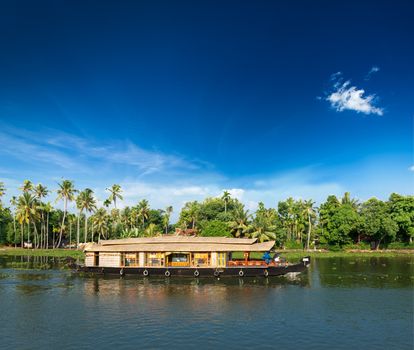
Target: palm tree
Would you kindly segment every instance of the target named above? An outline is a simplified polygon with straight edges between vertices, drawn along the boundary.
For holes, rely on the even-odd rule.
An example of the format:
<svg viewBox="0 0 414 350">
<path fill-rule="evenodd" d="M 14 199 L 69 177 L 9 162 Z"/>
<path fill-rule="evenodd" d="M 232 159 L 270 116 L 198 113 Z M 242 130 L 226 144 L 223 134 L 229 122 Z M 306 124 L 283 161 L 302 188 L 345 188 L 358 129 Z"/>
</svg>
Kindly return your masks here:
<svg viewBox="0 0 414 350">
<path fill-rule="evenodd" d="M 106 210 L 103 208 L 99 208 L 95 213 L 93 216 L 93 220 L 92 221 L 94 226 L 97 230 L 98 232 L 98 243 L 100 242 L 101 236 L 103 237 L 105 236 L 104 232 L 107 227 L 108 216 Z"/>
<path fill-rule="evenodd" d="M 256 238 L 261 242 L 272 240 L 276 240 L 276 236 L 275 229 L 277 228 L 266 220 L 254 220 L 252 224 L 249 227 L 249 232 L 250 230 L 249 236 L 252 238 Z"/>
<path fill-rule="evenodd" d="M 22 187 L 19 188 L 23 191 L 21 192 L 31 192 L 33 189 L 33 183 L 29 180 L 24 180 Z"/>
<path fill-rule="evenodd" d="M 0 182 L 0 210 L 2 207 L 2 198 L 5 194 L 5 190 L 4 183 L 2 182 Z M 0 223 L 0 237 L 1 235 L 1 221 Z"/>
<path fill-rule="evenodd" d="M 67 205 L 69 201 L 73 201 L 75 197 L 75 194 L 76 190 L 75 190 L 73 182 L 70 180 L 63 180 L 62 183 L 58 184 L 59 185 L 59 189 L 57 191 L 58 194 L 57 201 L 61 199 L 63 200 L 64 204 L 64 210 L 62 222 L 59 237 L 59 239 L 56 245 L 56 247 L 60 247 L 63 232 L 63 228 L 65 224 L 65 221 L 67 213 Z"/>
<path fill-rule="evenodd" d="M 142 222 L 142 229 L 144 229 L 145 221 L 149 219 L 149 212 L 150 210 L 148 201 L 145 198 L 138 203 L 138 217 L 141 218 Z"/>
<path fill-rule="evenodd" d="M 0 202 L 1 204 L 1 199 L 5 194 L 6 190 L 5 189 L 4 183 L 2 182 L 0 182 Z"/>
<path fill-rule="evenodd" d="M 45 230 L 44 235 L 45 233 L 45 246 L 47 250 L 49 247 L 49 218 L 50 214 L 53 210 L 53 208 L 50 202 L 48 202 L 43 205 L 43 210 L 46 214 Z"/>
<path fill-rule="evenodd" d="M 311 218 L 316 216 L 316 212 L 314 206 L 314 202 L 311 200 L 306 200 L 303 204 L 303 214 L 306 219 L 307 219 L 308 223 L 307 242 L 306 247 L 308 251 L 310 246 L 310 241 L 312 226 Z"/>
<path fill-rule="evenodd" d="M 221 198 L 223 200 L 225 208 L 225 214 L 227 211 L 227 206 L 229 202 L 231 199 L 231 197 L 230 192 L 229 192 L 225 190 L 223 193 L 223 194 Z"/>
<path fill-rule="evenodd" d="M 49 192 L 47 188 L 48 187 L 46 187 L 39 183 L 38 185 L 33 188 L 33 192 L 35 197 L 39 202 L 38 210 L 39 209 L 41 213 L 41 220 L 40 241 L 40 246 L 42 247 L 45 226 L 44 223 L 44 214 L 42 202 L 42 199 L 47 196 Z"/>
<path fill-rule="evenodd" d="M 200 207 L 198 202 L 196 201 L 189 203 L 188 214 L 192 224 L 192 229 L 194 230 L 199 217 Z"/>
<path fill-rule="evenodd" d="M 173 208 L 172 206 L 168 206 L 165 210 L 165 212 L 163 218 L 163 225 L 165 229 L 165 234 L 169 233 L 168 232 L 169 223 L 171 214 L 173 212 Z"/>
<path fill-rule="evenodd" d="M 121 194 L 122 192 L 121 186 L 117 184 L 113 184 L 111 187 L 106 189 L 106 190 L 110 192 L 110 196 L 109 196 L 108 200 L 114 203 L 115 210 L 117 208 L 116 206 L 116 202 L 117 198 L 121 200 L 123 200 L 123 198 Z"/>
<path fill-rule="evenodd" d="M 28 238 L 28 242 L 30 242 L 30 226 L 31 220 L 35 213 L 34 205 L 35 201 L 35 197 L 31 194 L 28 192 L 24 192 L 22 196 L 19 197 L 18 202 L 18 218 L 19 222 L 22 226 L 22 229 L 24 224 L 27 224 L 28 232 L 27 231 Z"/>
<path fill-rule="evenodd" d="M 79 193 L 78 197 L 77 198 L 77 206 L 79 210 L 79 215 L 81 215 L 84 209 L 85 211 L 85 226 L 84 239 L 84 243 L 88 242 L 87 241 L 87 231 L 88 233 L 87 226 L 88 222 L 87 213 L 96 210 L 96 201 L 93 195 L 93 191 L 91 189 L 87 188 L 86 189 Z"/>
<path fill-rule="evenodd" d="M 248 214 L 248 210 L 244 210 L 244 209 L 245 208 L 241 207 L 236 209 L 233 220 L 229 222 L 229 227 L 231 232 L 233 236 L 238 238 L 244 236 L 247 232 L 248 234 L 249 224 L 249 220 L 250 214 Z"/>
<path fill-rule="evenodd" d="M 156 232 L 156 228 L 157 228 L 155 224 L 154 223 L 150 223 L 146 229 L 145 232 L 145 236 L 150 237 L 151 237 L 155 236 Z"/>
<path fill-rule="evenodd" d="M 10 200 L 10 204 L 13 208 L 13 220 L 14 238 L 14 242 L 15 248 L 17 247 L 17 243 L 16 241 L 17 237 L 16 222 L 16 214 L 17 198 L 14 196 L 12 196 Z"/>
<path fill-rule="evenodd" d="M 341 204 L 347 204 L 351 206 L 352 208 L 357 209 L 358 209 L 359 205 L 358 200 L 351 198 L 350 192 L 345 192 L 343 197 L 341 200 Z"/>
</svg>

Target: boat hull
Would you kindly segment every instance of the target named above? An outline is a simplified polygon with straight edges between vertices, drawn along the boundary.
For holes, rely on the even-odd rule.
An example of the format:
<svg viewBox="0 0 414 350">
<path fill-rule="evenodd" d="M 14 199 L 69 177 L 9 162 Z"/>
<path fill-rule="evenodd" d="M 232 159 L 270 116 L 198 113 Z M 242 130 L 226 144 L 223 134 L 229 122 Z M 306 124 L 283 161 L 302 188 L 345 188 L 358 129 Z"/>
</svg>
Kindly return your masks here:
<svg viewBox="0 0 414 350">
<path fill-rule="evenodd" d="M 76 266 L 76 271 L 81 272 L 105 275 L 110 275 L 127 276 L 132 275 L 146 277 L 156 276 L 173 277 L 232 277 L 267 277 L 284 275 L 288 273 L 299 273 L 305 271 L 310 264 L 310 257 L 305 257 L 299 264 L 272 266 L 244 266 L 216 268 L 179 267 L 98 267 Z"/>
</svg>

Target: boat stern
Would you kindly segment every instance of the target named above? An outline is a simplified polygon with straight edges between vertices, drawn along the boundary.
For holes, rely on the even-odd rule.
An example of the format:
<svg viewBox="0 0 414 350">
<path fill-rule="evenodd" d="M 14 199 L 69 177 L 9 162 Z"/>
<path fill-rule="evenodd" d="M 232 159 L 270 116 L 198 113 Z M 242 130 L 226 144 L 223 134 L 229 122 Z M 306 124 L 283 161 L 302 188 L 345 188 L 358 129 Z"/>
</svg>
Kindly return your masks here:
<svg viewBox="0 0 414 350">
<path fill-rule="evenodd" d="M 307 257 L 303 257 L 301 260 L 304 266 L 308 267 L 310 264 L 311 260 L 310 256 L 305 256 Z"/>
</svg>

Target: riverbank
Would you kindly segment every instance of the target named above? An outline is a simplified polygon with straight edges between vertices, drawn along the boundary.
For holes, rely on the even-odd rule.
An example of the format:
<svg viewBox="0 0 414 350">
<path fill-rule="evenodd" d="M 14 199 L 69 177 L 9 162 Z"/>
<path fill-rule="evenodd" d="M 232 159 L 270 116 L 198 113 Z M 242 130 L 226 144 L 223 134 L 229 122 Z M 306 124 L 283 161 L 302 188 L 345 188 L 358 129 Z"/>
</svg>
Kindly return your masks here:
<svg viewBox="0 0 414 350">
<path fill-rule="evenodd" d="M 9 247 L 0 247 L 0 255 L 13 256 L 33 256 L 56 257 L 71 257 L 76 259 L 84 257 L 84 253 L 78 250 L 60 249 L 28 249 Z"/>
<path fill-rule="evenodd" d="M 334 251 L 319 250 L 317 251 L 291 250 L 280 250 L 281 256 L 289 260 L 294 261 L 306 256 L 311 256 L 311 258 L 326 258 L 349 257 L 389 257 L 408 256 L 410 255 L 414 257 L 414 251 L 409 249 L 400 249 L 396 250 L 380 250 L 376 251 L 370 250 L 360 250 Z M 58 257 L 71 257 L 76 259 L 84 257 L 84 253 L 78 250 L 62 249 L 26 249 L 10 247 L 0 247 L 0 255 L 15 256 L 35 256 Z M 263 253 L 251 253 L 251 259 L 261 259 Z M 242 259 L 244 254 L 240 252 L 233 253 L 233 258 Z"/>
</svg>

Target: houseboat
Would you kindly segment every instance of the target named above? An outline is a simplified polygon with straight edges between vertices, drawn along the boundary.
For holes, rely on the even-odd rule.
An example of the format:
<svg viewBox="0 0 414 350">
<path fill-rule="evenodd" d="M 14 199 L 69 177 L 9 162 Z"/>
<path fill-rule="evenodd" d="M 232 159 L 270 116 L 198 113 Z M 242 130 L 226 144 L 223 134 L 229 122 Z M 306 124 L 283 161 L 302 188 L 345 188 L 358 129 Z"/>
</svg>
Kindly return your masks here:
<svg viewBox="0 0 414 350">
<path fill-rule="evenodd" d="M 134 238 L 111 240 L 103 240 L 98 244 L 94 243 L 85 246 L 85 265 L 76 267 L 78 271 L 106 274 L 152 276 L 159 276 L 172 277 L 179 276 L 206 277 L 210 276 L 215 277 L 228 276 L 247 277 L 262 276 L 266 277 L 282 275 L 287 273 L 304 271 L 310 265 L 310 257 L 304 257 L 299 263 L 291 264 L 280 259 L 276 253 L 273 257 L 270 252 L 274 245 L 274 241 L 258 243 L 257 239 L 214 237 L 190 237 L 165 235 L 160 237 L 146 238 Z M 252 252 L 264 253 L 262 260 L 255 260 L 250 257 Z"/>
</svg>

